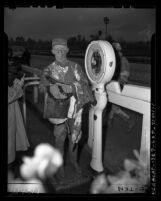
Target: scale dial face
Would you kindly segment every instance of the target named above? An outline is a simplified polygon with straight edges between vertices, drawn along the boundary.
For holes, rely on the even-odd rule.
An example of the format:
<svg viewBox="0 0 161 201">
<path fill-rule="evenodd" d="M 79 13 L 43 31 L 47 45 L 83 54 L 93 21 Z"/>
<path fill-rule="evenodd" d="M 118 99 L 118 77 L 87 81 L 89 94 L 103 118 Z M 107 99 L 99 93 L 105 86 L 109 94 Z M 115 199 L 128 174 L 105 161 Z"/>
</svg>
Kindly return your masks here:
<svg viewBox="0 0 161 201">
<path fill-rule="evenodd" d="M 104 57 L 102 49 L 98 45 L 94 44 L 92 45 L 91 45 L 88 51 L 87 56 L 87 70 L 88 74 L 92 80 L 96 82 L 100 80 L 103 75 L 105 70 L 104 67 L 104 61 L 103 57 Z"/>
<path fill-rule="evenodd" d="M 113 49 L 111 45 L 106 41 L 94 41 L 90 43 L 87 48 L 85 58 L 85 67 L 87 75 L 91 82 L 96 84 L 103 83 L 104 83 L 110 79 L 111 76 L 111 79 L 115 69 L 115 57 Z"/>
</svg>

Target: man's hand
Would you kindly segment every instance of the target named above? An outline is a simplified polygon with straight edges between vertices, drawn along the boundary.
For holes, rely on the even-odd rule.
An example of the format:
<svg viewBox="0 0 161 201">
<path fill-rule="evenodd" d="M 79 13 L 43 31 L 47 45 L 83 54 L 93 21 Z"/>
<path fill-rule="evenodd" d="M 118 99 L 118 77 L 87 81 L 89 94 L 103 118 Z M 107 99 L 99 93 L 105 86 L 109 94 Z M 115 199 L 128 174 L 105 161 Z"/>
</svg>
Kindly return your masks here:
<svg viewBox="0 0 161 201">
<path fill-rule="evenodd" d="M 121 86 L 123 86 L 128 83 L 128 80 L 127 76 L 120 76 L 119 80 L 118 81 Z"/>
<path fill-rule="evenodd" d="M 24 77 L 20 79 L 22 80 L 20 80 L 16 78 L 13 83 L 14 87 L 19 87 L 17 86 L 22 87 L 24 84 L 24 78 Z"/>
<path fill-rule="evenodd" d="M 71 135 L 71 140 L 73 144 L 78 143 L 80 140 L 82 136 L 82 131 L 80 131 L 74 130 L 72 134 Z"/>
<path fill-rule="evenodd" d="M 24 79 L 25 75 L 21 78 L 20 83 L 21 84 L 19 85 L 24 86 Z"/>
<path fill-rule="evenodd" d="M 121 75 L 118 81 L 120 85 L 122 91 L 124 86 L 124 85 L 128 83 L 128 79 L 127 76 L 122 75 L 122 77 Z"/>
</svg>

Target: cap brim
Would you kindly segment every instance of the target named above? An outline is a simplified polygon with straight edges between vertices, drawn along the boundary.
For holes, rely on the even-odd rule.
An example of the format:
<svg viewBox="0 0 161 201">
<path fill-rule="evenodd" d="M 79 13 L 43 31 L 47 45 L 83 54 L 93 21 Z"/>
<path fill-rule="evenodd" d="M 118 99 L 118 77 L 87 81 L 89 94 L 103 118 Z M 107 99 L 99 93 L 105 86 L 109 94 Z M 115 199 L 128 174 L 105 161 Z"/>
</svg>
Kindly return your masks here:
<svg viewBox="0 0 161 201">
<path fill-rule="evenodd" d="M 66 49 L 67 51 L 68 47 L 66 45 L 62 45 L 59 44 L 55 45 L 52 47 L 55 49 L 59 48 Z"/>
</svg>

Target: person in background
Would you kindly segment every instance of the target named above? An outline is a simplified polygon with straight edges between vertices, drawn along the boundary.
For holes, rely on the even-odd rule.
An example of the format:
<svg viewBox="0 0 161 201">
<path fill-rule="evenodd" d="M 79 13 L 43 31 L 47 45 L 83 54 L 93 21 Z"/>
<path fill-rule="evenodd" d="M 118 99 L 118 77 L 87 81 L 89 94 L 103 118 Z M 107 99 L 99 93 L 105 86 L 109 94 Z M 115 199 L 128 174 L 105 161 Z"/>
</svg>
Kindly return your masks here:
<svg viewBox="0 0 161 201">
<path fill-rule="evenodd" d="M 31 55 L 28 49 L 26 47 L 25 50 L 22 55 L 21 60 L 22 60 L 22 64 L 26 64 L 26 65 L 30 66 L 30 63 Z"/>
<path fill-rule="evenodd" d="M 11 61 L 13 56 L 13 52 L 12 48 L 8 48 L 8 61 L 10 62 Z"/>
<path fill-rule="evenodd" d="M 114 75 L 113 79 L 118 81 L 120 84 L 121 89 L 123 89 L 123 86 L 128 83 L 128 81 L 130 74 L 130 64 L 126 57 L 123 55 L 122 50 L 120 43 L 116 43 L 118 42 L 112 44 L 115 51 L 116 57 L 116 72 Z M 120 106 L 113 104 L 112 103 L 112 107 L 109 114 L 108 119 L 108 127 L 111 127 L 113 123 L 114 117 L 117 116 L 118 116 L 126 122 L 128 123 L 128 132 L 132 131 L 131 130 L 135 125 L 135 121 L 126 113 L 122 110 Z"/>
<path fill-rule="evenodd" d="M 92 91 L 89 86 L 87 78 L 82 69 L 80 65 L 76 63 L 71 61 L 67 59 L 68 48 L 66 39 L 61 38 L 57 38 L 52 41 L 52 54 L 55 55 L 55 61 L 53 62 L 43 70 L 43 73 L 41 78 L 39 87 L 41 91 L 45 91 L 44 118 L 47 118 L 50 122 L 54 124 L 54 131 L 53 131 L 55 138 L 55 146 L 61 153 L 64 158 L 64 146 L 66 138 L 68 136 L 69 144 L 69 154 L 71 163 L 75 170 L 78 175 L 82 172 L 77 160 L 78 143 L 81 138 L 82 133 L 81 129 L 82 115 L 83 107 L 88 103 L 94 101 Z M 62 178 L 65 176 L 64 167 L 62 166 L 59 171 L 58 175 Z"/>
<path fill-rule="evenodd" d="M 23 93 L 23 89 L 22 89 L 24 82 L 24 77 L 19 78 L 19 79 L 15 77 L 15 73 L 10 65 L 9 64 L 8 81 L 8 168 L 13 168 L 14 163 L 16 156 L 16 152 L 19 151 L 25 151 L 30 147 L 29 142 L 27 137 L 23 119 L 19 105 L 18 101 L 21 96 L 22 98 Z"/>
</svg>

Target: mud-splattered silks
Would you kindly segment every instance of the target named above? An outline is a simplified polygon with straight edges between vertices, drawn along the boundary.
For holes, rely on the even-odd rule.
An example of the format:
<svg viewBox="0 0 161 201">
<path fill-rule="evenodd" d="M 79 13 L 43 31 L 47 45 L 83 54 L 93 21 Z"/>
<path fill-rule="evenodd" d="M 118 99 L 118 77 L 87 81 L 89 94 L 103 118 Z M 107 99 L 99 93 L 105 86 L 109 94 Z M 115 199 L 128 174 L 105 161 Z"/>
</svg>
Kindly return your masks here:
<svg viewBox="0 0 161 201">
<path fill-rule="evenodd" d="M 44 118 L 49 118 L 53 123 L 58 124 L 62 123 L 68 119 L 74 119 L 72 126 L 70 124 L 70 131 L 73 135 L 78 136 L 78 133 L 81 133 L 81 118 L 83 107 L 87 103 L 94 101 L 92 91 L 89 86 L 87 78 L 82 69 L 80 65 L 74 62 L 68 60 L 63 64 L 56 61 L 51 64 L 46 68 L 44 70 L 41 79 L 40 83 L 43 83 L 44 86 L 46 86 L 47 94 L 46 92 L 44 111 Z M 52 115 L 51 113 L 52 110 Z"/>
</svg>

